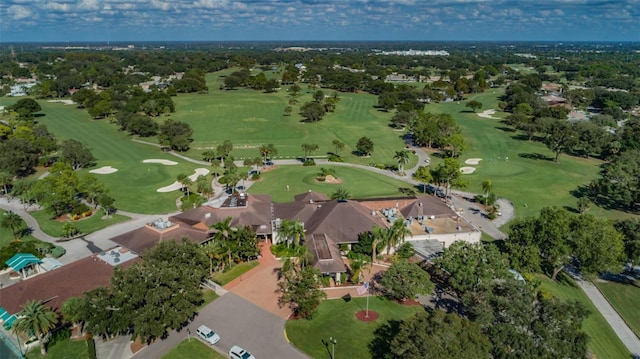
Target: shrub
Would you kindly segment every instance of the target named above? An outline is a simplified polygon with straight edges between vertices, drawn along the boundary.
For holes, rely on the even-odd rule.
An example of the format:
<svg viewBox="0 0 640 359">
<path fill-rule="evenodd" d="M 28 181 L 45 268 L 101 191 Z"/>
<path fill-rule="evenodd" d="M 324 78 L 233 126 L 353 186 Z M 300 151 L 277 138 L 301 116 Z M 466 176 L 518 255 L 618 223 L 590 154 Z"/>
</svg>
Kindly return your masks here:
<svg viewBox="0 0 640 359">
<path fill-rule="evenodd" d="M 312 159 L 308 159 L 303 162 L 303 166 L 315 166 L 316 164 L 314 160 Z"/>
<path fill-rule="evenodd" d="M 375 167 L 382 170 L 386 168 L 387 167 L 383 164 L 375 164 Z"/>
<path fill-rule="evenodd" d="M 288 252 L 288 251 L 287 247 L 285 243 L 277 243 L 279 244 L 272 245 L 270 248 L 271 253 L 275 256 L 279 258 L 281 258 L 287 256 Z"/>
<path fill-rule="evenodd" d="M 553 298 L 553 294 L 551 292 L 544 288 L 539 288 L 537 295 L 538 299 L 541 300 L 548 300 L 552 298 Z"/>
<path fill-rule="evenodd" d="M 47 346 L 52 346 L 56 344 L 57 343 L 62 342 L 70 338 L 71 337 L 71 333 L 69 329 L 65 328 L 52 332 L 51 336 L 50 341 Z"/>
<path fill-rule="evenodd" d="M 320 282 L 323 287 L 329 287 L 330 285 L 330 277 L 326 275 L 324 275 L 320 277 Z"/>
<path fill-rule="evenodd" d="M 80 203 L 74 207 L 71 212 L 71 215 L 74 216 L 78 215 L 79 216 L 87 212 L 91 212 L 91 208 L 87 205 L 83 203 Z"/>
<path fill-rule="evenodd" d="M 260 179 L 261 178 L 261 174 L 259 173 L 255 173 L 251 176 L 251 180 L 255 181 Z"/>
<path fill-rule="evenodd" d="M 66 252 L 65 248 L 64 248 L 60 246 L 55 246 L 54 248 L 50 250 L 50 255 L 55 258 L 58 258 L 65 254 Z"/>
<path fill-rule="evenodd" d="M 331 162 L 344 162 L 344 161 L 341 156 L 339 156 L 334 154 L 334 155 L 329 156 L 328 161 Z"/>
<path fill-rule="evenodd" d="M 397 248 L 396 253 L 397 257 L 402 260 L 408 259 L 412 257 L 415 253 L 414 247 L 409 243 L 403 243 L 402 245 Z"/>
</svg>

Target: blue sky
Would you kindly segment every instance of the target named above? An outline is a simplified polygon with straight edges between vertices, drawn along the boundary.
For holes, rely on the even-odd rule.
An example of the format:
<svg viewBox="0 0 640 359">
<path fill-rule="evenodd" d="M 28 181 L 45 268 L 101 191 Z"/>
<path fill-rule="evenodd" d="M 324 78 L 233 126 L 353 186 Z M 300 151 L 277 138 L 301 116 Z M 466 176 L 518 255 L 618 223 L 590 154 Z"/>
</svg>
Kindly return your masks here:
<svg viewBox="0 0 640 359">
<path fill-rule="evenodd" d="M 0 5 L 0 42 L 45 41 L 214 41 L 261 40 L 482 40 L 611 41 L 640 41 L 640 0 L 432 0 L 150 0 L 1 0 Z"/>
</svg>

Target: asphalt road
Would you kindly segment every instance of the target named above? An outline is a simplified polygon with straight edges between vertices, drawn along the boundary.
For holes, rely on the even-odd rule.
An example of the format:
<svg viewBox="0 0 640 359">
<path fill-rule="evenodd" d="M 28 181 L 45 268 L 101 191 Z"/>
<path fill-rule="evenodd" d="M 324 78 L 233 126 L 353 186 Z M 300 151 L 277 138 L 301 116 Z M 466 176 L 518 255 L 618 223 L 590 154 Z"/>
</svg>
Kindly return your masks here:
<svg viewBox="0 0 640 359">
<path fill-rule="evenodd" d="M 233 345 L 237 345 L 249 351 L 258 359 L 284 358 L 282 359 L 304 359 L 308 357 L 289 344 L 284 337 L 284 320 L 264 310 L 229 291 L 203 309 L 188 327 L 191 333 L 191 340 L 200 340 L 195 337 L 197 327 L 203 324 L 209 327 L 219 334 L 221 340 L 216 345 L 220 352 L 226 354 Z M 186 329 L 182 329 L 180 332 L 172 331 L 167 339 L 158 341 L 145 348 L 132 357 L 135 359 L 154 359 L 159 358 L 172 348 L 188 337 Z"/>
</svg>

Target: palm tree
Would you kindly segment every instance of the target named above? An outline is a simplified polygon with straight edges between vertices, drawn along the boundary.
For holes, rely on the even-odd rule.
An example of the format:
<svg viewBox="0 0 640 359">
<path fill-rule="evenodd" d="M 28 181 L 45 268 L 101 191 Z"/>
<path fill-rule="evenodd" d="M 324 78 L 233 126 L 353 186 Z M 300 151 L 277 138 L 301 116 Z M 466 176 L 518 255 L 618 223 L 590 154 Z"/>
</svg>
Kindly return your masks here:
<svg viewBox="0 0 640 359">
<path fill-rule="evenodd" d="M 199 175 L 195 182 L 197 191 L 201 194 L 204 195 L 208 198 L 213 194 L 213 189 L 211 185 L 211 181 L 208 180 L 206 176 L 202 175 Z"/>
<path fill-rule="evenodd" d="M 319 148 L 320 147 L 316 144 L 311 144 L 305 143 L 301 145 L 301 146 L 304 152 L 304 161 L 306 162 L 310 153 L 312 153 L 318 150 Z"/>
<path fill-rule="evenodd" d="M 349 190 L 342 186 L 340 186 L 336 191 L 331 194 L 330 198 L 333 200 L 333 199 L 340 200 L 345 200 L 351 197 Z"/>
<path fill-rule="evenodd" d="M 189 177 L 187 175 L 183 174 L 178 174 L 177 177 L 176 176 L 178 182 L 182 185 L 182 190 L 186 189 L 187 193 L 187 197 L 189 197 L 190 193 L 189 192 L 189 185 L 191 185 L 193 183 Z"/>
<path fill-rule="evenodd" d="M 262 163 L 262 159 L 259 157 L 254 157 L 256 158 L 246 159 L 244 161 L 244 165 L 249 167 L 251 166 L 255 166 L 255 170 L 257 173 L 258 169 L 258 166 Z"/>
<path fill-rule="evenodd" d="M 203 160 L 208 161 L 212 166 L 212 162 L 217 156 L 217 152 L 213 149 L 208 149 L 208 150 L 202 153 L 203 159 Z"/>
<path fill-rule="evenodd" d="M 335 149 L 335 154 L 339 156 L 339 151 L 345 147 L 345 144 L 339 140 L 338 139 L 334 139 L 332 142 L 333 145 Z"/>
<path fill-rule="evenodd" d="M 365 267 L 367 258 L 365 255 L 359 253 L 354 255 L 354 257 L 349 259 L 349 264 L 351 275 L 351 282 L 355 283 L 359 283 L 362 270 Z"/>
<path fill-rule="evenodd" d="M 17 333 L 23 334 L 28 336 L 35 335 L 41 347 L 41 354 L 42 356 L 46 355 L 46 343 L 47 343 L 50 331 L 55 328 L 58 322 L 57 314 L 47 307 L 43 306 L 42 302 L 33 300 L 26 302 L 20 315 L 13 325 L 13 330 Z"/>
<path fill-rule="evenodd" d="M 492 182 L 490 179 L 486 179 L 486 180 L 482 182 L 482 189 L 484 193 L 485 199 L 485 206 L 487 205 L 487 201 L 489 194 L 492 190 Z"/>
<path fill-rule="evenodd" d="M 6 173 L 0 173 L 0 185 L 2 186 L 3 192 L 4 195 L 8 195 L 8 186 L 11 186 L 13 182 L 14 177 L 13 176 Z"/>
<path fill-rule="evenodd" d="M 299 245 L 303 242 L 305 238 L 305 234 L 304 225 L 299 221 L 295 220 L 291 220 L 283 219 L 278 230 L 278 240 L 287 242 L 287 246 L 292 244 L 295 246 Z"/>
<path fill-rule="evenodd" d="M 82 324 L 82 313 L 83 299 L 78 297 L 69 297 L 63 304 L 60 309 L 64 319 L 68 322 L 71 323 L 73 328 L 80 326 L 80 331 L 79 336 L 82 336 L 83 331 Z"/>
<path fill-rule="evenodd" d="M 17 235 L 19 231 L 23 226 L 24 223 L 22 218 L 19 215 L 12 211 L 8 211 L 4 213 L 4 217 L 0 225 L 3 229 L 4 228 L 11 230 L 15 239 L 17 239 Z"/>
<path fill-rule="evenodd" d="M 378 245 L 385 246 L 387 242 L 389 233 L 388 230 L 376 226 L 371 230 L 370 234 L 372 237 L 372 264 L 376 262 L 377 253 L 377 249 Z"/>
<path fill-rule="evenodd" d="M 391 247 L 397 248 L 396 247 L 401 244 L 405 241 L 406 236 L 412 236 L 412 233 L 405 223 L 405 220 L 401 218 L 397 218 L 388 230 L 387 250 L 387 254 L 389 254 Z"/>
<path fill-rule="evenodd" d="M 64 224 L 62 228 L 64 235 L 65 238 L 69 238 L 78 233 L 78 229 L 71 223 L 68 222 Z"/>
<path fill-rule="evenodd" d="M 210 261 L 210 275 L 212 275 L 214 270 L 214 262 L 222 262 L 223 266 L 222 271 L 224 268 L 224 261 L 222 259 L 224 254 L 223 249 L 218 241 L 212 240 L 200 247 L 201 249 Z"/>
<path fill-rule="evenodd" d="M 294 252 L 298 262 L 300 266 L 300 268 L 304 268 L 307 264 L 313 260 L 313 255 L 307 246 L 303 245 L 298 245 L 300 246 L 296 246 Z"/>
<path fill-rule="evenodd" d="M 396 151 L 394 158 L 398 163 L 399 171 L 400 175 L 404 175 L 404 167 L 409 161 L 409 151 L 405 150 L 400 150 L 402 151 Z"/>
<path fill-rule="evenodd" d="M 267 160 L 268 157 L 276 155 L 278 151 L 277 150 L 273 144 L 268 144 L 266 145 L 261 145 L 259 149 L 260 154 L 263 160 L 263 164 L 266 164 Z"/>
<path fill-rule="evenodd" d="M 213 240 L 216 241 L 221 248 L 221 251 L 227 255 L 228 259 L 228 265 L 231 266 L 232 256 L 235 248 L 232 239 L 234 235 L 237 231 L 237 228 L 229 226 L 233 217 L 228 217 L 223 221 L 219 222 L 211 226 L 212 232 L 214 233 Z"/>
<path fill-rule="evenodd" d="M 229 226 L 231 221 L 232 221 L 232 217 L 229 216 L 222 221 L 214 224 L 210 226 L 214 235 L 214 240 L 219 241 L 229 240 L 232 235 L 232 233 L 237 232 L 237 228 Z"/>
</svg>

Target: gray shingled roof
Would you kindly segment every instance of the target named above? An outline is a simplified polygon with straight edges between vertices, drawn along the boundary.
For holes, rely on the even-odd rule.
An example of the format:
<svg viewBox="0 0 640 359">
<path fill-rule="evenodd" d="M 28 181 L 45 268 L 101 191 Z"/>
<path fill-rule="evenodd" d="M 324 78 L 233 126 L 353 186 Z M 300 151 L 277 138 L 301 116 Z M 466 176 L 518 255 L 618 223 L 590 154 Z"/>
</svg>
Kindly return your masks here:
<svg viewBox="0 0 640 359">
<path fill-rule="evenodd" d="M 334 200 L 328 202 L 309 204 L 307 210 L 310 208 L 314 209 L 313 213 L 305 222 L 306 235 L 318 233 L 324 233 L 338 244 L 343 243 L 354 243 L 358 241 L 358 234 L 369 231 L 376 226 L 386 228 L 386 224 L 377 217 L 372 215 L 370 210 L 366 207 L 358 202 L 345 200 Z"/>
</svg>

